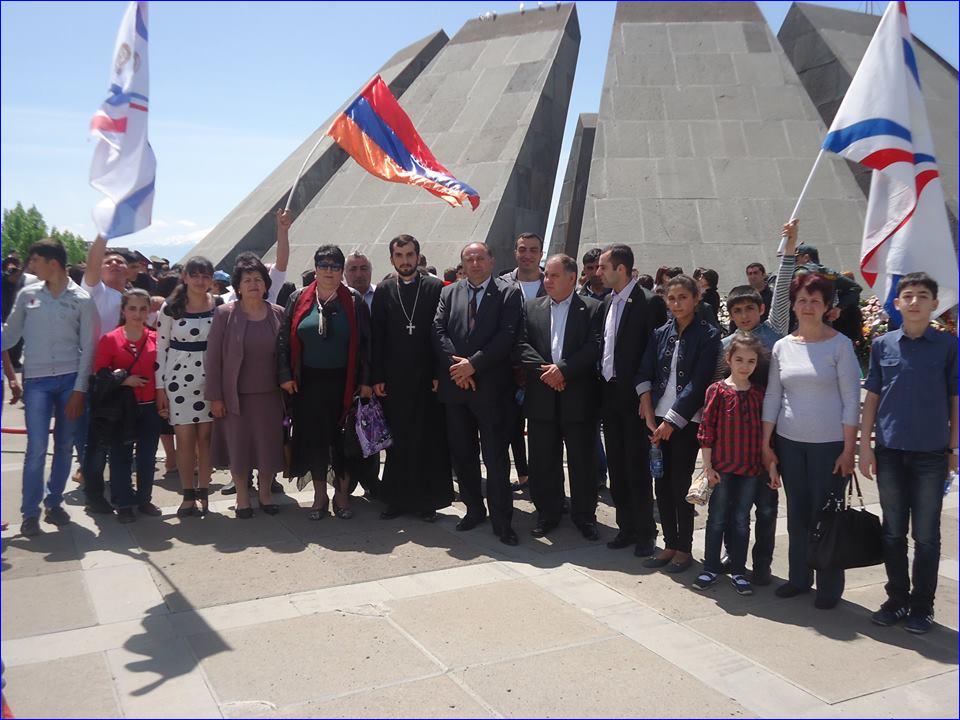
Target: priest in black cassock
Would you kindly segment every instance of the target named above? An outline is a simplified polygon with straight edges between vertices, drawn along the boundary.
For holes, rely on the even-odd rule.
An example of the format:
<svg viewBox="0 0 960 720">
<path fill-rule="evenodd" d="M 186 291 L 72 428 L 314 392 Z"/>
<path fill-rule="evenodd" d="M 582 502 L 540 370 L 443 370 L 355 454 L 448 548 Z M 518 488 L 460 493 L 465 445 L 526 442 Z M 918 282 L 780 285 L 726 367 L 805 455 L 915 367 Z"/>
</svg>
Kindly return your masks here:
<svg viewBox="0 0 960 720">
<path fill-rule="evenodd" d="M 387 507 L 381 514 L 382 519 L 391 519 L 406 513 L 414 514 L 431 523 L 436 520 L 436 510 L 449 506 L 454 496 L 444 411 L 437 399 L 436 365 L 431 344 L 432 324 L 444 284 L 439 279 L 419 272 L 420 243 L 411 235 L 400 235 L 389 242 L 390 258 L 398 276 L 383 281 L 377 286 L 372 303 L 372 382 L 375 394 L 381 399 L 394 440 L 393 446 L 388 449 L 380 493 Z"/>
</svg>

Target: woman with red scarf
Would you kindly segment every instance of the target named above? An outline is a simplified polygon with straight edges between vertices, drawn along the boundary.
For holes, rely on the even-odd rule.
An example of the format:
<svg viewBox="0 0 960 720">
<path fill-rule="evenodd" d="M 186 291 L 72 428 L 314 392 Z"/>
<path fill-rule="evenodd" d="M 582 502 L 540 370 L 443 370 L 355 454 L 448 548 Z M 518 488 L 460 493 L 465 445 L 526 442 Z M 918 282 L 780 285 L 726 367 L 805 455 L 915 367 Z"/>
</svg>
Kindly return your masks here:
<svg viewBox="0 0 960 720">
<path fill-rule="evenodd" d="M 277 342 L 278 371 L 281 388 L 292 396 L 292 426 L 290 474 L 299 478 L 311 472 L 315 495 L 309 518 L 318 520 L 326 516 L 328 507 L 326 484 L 328 469 L 332 467 L 334 478 L 334 514 L 343 520 L 352 517 L 348 481 L 345 476 L 341 428 L 342 421 L 357 392 L 364 398 L 372 397 L 370 382 L 370 314 L 362 296 L 342 283 L 345 258 L 341 249 L 334 245 L 323 245 L 317 249 L 314 258 L 316 278 L 310 285 L 292 294 L 287 303 Z"/>
</svg>

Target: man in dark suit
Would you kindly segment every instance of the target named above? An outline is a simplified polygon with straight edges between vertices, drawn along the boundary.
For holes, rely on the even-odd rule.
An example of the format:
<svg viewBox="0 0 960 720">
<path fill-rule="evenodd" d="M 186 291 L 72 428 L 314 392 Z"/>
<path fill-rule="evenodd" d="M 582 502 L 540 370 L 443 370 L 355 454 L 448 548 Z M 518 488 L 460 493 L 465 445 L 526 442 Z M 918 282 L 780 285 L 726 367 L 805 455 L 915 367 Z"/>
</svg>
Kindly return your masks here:
<svg viewBox="0 0 960 720">
<path fill-rule="evenodd" d="M 523 293 L 524 302 L 546 295 L 540 263 L 543 253 L 543 240 L 537 233 L 525 232 L 516 237 L 514 254 L 517 265 L 513 270 L 504 273 L 499 277 L 516 285 Z M 508 437 L 518 478 L 517 482 L 512 484 L 511 489 L 517 492 L 528 487 L 529 468 L 525 435 L 525 418 L 522 411 L 522 400 L 518 403 L 517 398 L 523 396 L 518 392 L 525 388 L 522 368 L 515 364 L 515 386 L 513 395 L 514 401 L 507 406 Z"/>
<path fill-rule="evenodd" d="M 647 430 L 639 415 L 638 374 L 644 352 L 655 326 L 654 311 L 642 287 L 632 277 L 634 258 L 631 249 L 627 245 L 616 244 L 605 248 L 600 258 L 599 271 L 603 276 L 604 284 L 613 291 L 603 299 L 604 321 L 600 367 L 602 382 L 602 413 L 610 480 L 610 492 L 616 508 L 616 519 L 619 529 L 618 535 L 607 545 L 613 550 L 635 544 L 635 556 L 646 557 L 654 555 L 657 532 L 653 512 L 653 491 L 649 465 L 649 443 Z"/>
<path fill-rule="evenodd" d="M 523 315 L 522 292 L 513 285 L 492 275 L 494 259 L 491 249 L 483 243 L 473 243 L 463 249 L 461 256 L 466 278 L 443 289 L 434 322 L 434 348 L 438 359 L 439 399 L 445 404 L 450 449 L 462 499 L 468 509 L 457 530 L 470 530 L 482 522 L 486 515 L 481 487 L 479 456 L 482 452 L 487 478 L 487 499 L 494 533 L 507 545 L 517 545 L 518 537 L 512 527 L 512 496 L 509 483 L 508 434 L 505 420 L 507 403 L 512 401 L 513 375 L 511 361 Z"/>
<path fill-rule="evenodd" d="M 571 518 L 586 539 L 595 540 L 599 538 L 596 521 L 597 487 L 595 474 L 598 401 L 596 366 L 599 357 L 602 322 L 601 303 L 591 298 L 583 298 L 576 293 L 577 267 L 575 260 L 567 255 L 555 255 L 546 262 L 544 284 L 548 296 L 527 301 L 521 340 L 517 346 L 526 375 L 525 413 L 528 419 L 528 436 L 530 447 L 530 491 L 539 515 L 537 525 L 531 532 L 534 537 L 543 537 L 559 524 L 564 497 L 563 448 L 566 444 L 572 502 Z"/>
</svg>

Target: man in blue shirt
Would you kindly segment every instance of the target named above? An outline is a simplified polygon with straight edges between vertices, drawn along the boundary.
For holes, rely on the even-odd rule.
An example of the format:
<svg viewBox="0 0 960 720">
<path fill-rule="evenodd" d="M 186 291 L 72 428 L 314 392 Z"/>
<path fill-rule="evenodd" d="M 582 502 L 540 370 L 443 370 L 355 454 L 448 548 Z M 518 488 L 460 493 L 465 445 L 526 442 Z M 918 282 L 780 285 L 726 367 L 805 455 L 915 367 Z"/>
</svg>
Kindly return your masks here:
<svg viewBox="0 0 960 720">
<path fill-rule="evenodd" d="M 69 514 L 62 507 L 64 490 L 72 461 L 72 447 L 78 418 L 83 414 L 99 324 L 96 307 L 89 294 L 69 278 L 66 271 L 66 250 L 58 240 L 42 239 L 31 246 L 29 256 L 40 282 L 25 287 L 18 294 L 11 312 L 3 326 L 2 345 L 5 366 L 8 360 L 8 351 L 23 338 L 25 351 L 23 394 L 27 440 L 22 481 L 21 534 L 29 538 L 41 533 L 39 523 L 41 504 L 45 507 L 44 521 L 59 527 L 70 522 Z M 44 473 L 51 417 L 55 418 L 53 459 L 45 494 Z"/>
<path fill-rule="evenodd" d="M 884 549 L 888 599 L 872 617 L 873 623 L 890 627 L 906 617 L 905 629 L 919 635 L 932 629 L 940 552 L 940 521 L 944 484 L 948 471 L 957 469 L 958 425 L 958 354 L 956 337 L 930 328 L 929 320 L 937 306 L 937 283 L 924 272 L 904 275 L 898 285 L 895 305 L 903 317 L 902 327 L 873 340 L 862 419 L 859 469 L 869 479 L 875 470 L 883 515 Z M 915 547 L 912 592 L 910 587 L 906 534 L 910 524 Z M 870 435 L 876 428 L 876 450 L 870 448 Z"/>
</svg>

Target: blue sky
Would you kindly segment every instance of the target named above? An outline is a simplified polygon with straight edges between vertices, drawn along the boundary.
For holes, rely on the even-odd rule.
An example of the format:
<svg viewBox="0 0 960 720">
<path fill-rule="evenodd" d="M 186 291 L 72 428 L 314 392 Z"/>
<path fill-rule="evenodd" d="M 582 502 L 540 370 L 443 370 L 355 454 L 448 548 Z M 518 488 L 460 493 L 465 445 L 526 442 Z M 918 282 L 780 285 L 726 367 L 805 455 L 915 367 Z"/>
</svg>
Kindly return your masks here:
<svg viewBox="0 0 960 720">
<path fill-rule="evenodd" d="M 465 21 L 487 11 L 515 12 L 520 2 L 315 2 L 152 2 L 150 8 L 151 140 L 159 162 L 153 227 L 124 239 L 133 248 L 175 259 L 182 256 L 367 79 L 394 51 L 442 27 L 451 37 Z M 0 205 L 10 209 L 17 201 L 38 206 L 49 224 L 79 232 L 89 240 L 94 234 L 90 211 L 100 196 L 87 183 L 93 144 L 87 133 L 88 122 L 106 94 L 114 42 L 126 2 L 4 2 L 0 9 Z M 562 175 L 577 114 L 597 112 L 614 10 L 613 2 L 582 2 L 578 4 L 582 41 L 560 166 Z M 958 62 L 957 2 L 914 2 L 910 3 L 911 30 L 956 66 Z M 776 33 L 790 5 L 786 1 L 758 3 Z M 863 11 L 865 2 L 832 2 L 823 4 Z M 882 12 L 885 3 L 874 2 L 875 12 Z"/>
</svg>

